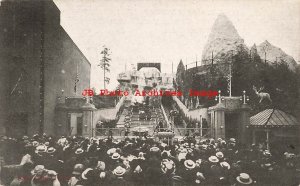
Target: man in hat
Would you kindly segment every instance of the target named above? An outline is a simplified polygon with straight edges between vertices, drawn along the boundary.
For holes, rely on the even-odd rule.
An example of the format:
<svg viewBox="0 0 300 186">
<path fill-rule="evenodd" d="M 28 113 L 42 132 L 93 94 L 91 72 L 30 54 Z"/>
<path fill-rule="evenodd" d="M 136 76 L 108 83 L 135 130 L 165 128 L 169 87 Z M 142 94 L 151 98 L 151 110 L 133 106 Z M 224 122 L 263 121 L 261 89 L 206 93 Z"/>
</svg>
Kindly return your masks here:
<svg viewBox="0 0 300 186">
<path fill-rule="evenodd" d="M 84 170 L 84 165 L 82 164 L 76 164 L 74 167 L 72 174 L 72 176 L 69 180 L 68 182 L 68 186 L 75 186 L 79 180 L 80 181 L 82 179 L 81 175 Z"/>
<path fill-rule="evenodd" d="M 130 168 L 132 169 L 129 171 L 128 178 L 130 182 L 132 182 L 133 185 L 143 185 L 145 184 L 144 173 L 144 172 L 140 165 L 138 165 Z"/>
<path fill-rule="evenodd" d="M 175 174 L 176 170 L 176 166 L 174 162 L 171 160 L 167 159 L 163 159 L 161 162 L 161 166 L 160 179 L 161 177 L 159 184 L 163 185 L 167 185 L 171 182 L 172 178 Z"/>
<path fill-rule="evenodd" d="M 128 181 L 127 182 L 128 176 L 128 172 L 127 174 L 126 169 L 120 166 L 118 166 L 111 172 L 113 173 L 112 176 L 110 184 L 113 185 L 127 185 Z"/>
<path fill-rule="evenodd" d="M 188 185 L 191 185 L 194 181 L 196 178 L 196 164 L 193 160 L 189 159 L 188 159 L 184 161 L 184 166 L 182 170 L 178 173 Z"/>
</svg>

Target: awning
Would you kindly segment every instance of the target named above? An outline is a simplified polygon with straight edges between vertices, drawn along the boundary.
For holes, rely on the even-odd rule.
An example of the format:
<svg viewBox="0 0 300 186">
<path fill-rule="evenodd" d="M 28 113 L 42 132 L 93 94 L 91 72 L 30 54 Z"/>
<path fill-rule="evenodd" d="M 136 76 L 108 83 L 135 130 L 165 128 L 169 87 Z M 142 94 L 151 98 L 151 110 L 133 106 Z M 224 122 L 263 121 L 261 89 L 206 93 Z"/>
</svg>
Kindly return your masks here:
<svg viewBox="0 0 300 186">
<path fill-rule="evenodd" d="M 272 128 L 273 127 L 291 127 L 300 126 L 300 125 L 296 118 L 290 114 L 289 114 L 277 109 L 267 109 L 263 111 L 262 111 L 255 115 L 250 118 L 250 126 L 255 127 L 268 127 Z"/>
</svg>

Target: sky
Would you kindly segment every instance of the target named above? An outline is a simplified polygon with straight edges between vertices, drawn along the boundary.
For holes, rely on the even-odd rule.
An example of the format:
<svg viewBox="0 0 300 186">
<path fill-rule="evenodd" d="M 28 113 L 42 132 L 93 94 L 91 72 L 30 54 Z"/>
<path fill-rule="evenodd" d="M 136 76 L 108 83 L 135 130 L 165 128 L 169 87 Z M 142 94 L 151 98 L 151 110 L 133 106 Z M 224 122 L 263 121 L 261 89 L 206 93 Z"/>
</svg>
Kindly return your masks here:
<svg viewBox="0 0 300 186">
<path fill-rule="evenodd" d="M 171 73 L 173 64 L 174 73 L 181 58 L 184 63 L 190 63 L 201 59 L 202 51 L 208 39 L 208 36 L 215 20 L 219 14 L 223 13 L 230 19 L 247 46 L 252 46 L 254 43 L 259 44 L 267 40 L 273 45 L 279 47 L 288 54 L 292 56 L 298 63 L 300 60 L 300 0 L 53 0 L 61 12 L 61 24 L 92 65 L 91 80 L 91 86 L 99 90 L 103 88 L 103 72 L 98 65 L 101 57 L 100 53 L 104 46 L 108 47 L 111 52 L 111 70 L 110 75 L 111 81 L 107 88 L 111 90 L 117 86 L 116 75 L 126 69 L 130 69 L 132 63 L 135 65 L 139 62 L 160 62 L 162 65 L 162 72 Z"/>
</svg>

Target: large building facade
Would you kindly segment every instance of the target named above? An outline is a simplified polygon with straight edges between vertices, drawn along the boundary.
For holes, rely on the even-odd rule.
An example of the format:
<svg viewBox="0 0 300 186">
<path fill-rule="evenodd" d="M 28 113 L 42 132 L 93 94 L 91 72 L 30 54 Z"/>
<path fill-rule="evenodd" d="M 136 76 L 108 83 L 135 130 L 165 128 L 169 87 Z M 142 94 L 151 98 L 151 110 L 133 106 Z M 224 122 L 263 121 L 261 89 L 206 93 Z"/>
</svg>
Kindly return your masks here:
<svg viewBox="0 0 300 186">
<path fill-rule="evenodd" d="M 0 11 L 0 71 L 1 75 L 0 82 L 0 134 L 19 136 L 26 134 L 29 135 L 45 132 L 49 134 L 54 134 L 55 128 L 55 109 L 58 97 L 80 95 L 82 91 L 90 86 L 90 72 L 91 66 L 89 62 L 69 36 L 60 24 L 60 12 L 53 1 L 29 1 L 7 0 L 1 2 Z"/>
</svg>

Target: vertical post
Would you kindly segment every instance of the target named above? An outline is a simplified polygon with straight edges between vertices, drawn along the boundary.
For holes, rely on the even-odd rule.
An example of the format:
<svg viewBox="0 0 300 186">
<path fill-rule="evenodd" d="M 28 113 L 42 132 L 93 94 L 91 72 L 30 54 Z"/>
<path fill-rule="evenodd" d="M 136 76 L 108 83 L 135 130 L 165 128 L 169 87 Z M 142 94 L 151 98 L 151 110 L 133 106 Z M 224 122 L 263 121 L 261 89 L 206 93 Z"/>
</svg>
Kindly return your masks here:
<svg viewBox="0 0 300 186">
<path fill-rule="evenodd" d="M 41 25 L 40 46 L 40 81 L 39 85 L 40 89 L 39 91 L 40 95 L 39 114 L 40 114 L 39 127 L 39 132 L 41 135 L 44 131 L 44 105 L 45 87 L 45 82 L 44 84 L 45 76 L 45 69 L 44 54 L 45 50 L 44 49 L 45 38 L 44 28 L 45 30 L 44 20 L 45 18 L 44 3 L 42 3 L 41 10 L 42 16 L 42 20 L 43 20 Z M 14 22 L 14 26 L 15 28 L 15 24 Z M 14 20 L 15 22 L 15 17 Z M 14 41 L 15 43 L 15 38 Z M 15 35 L 15 32 L 14 33 Z"/>
<path fill-rule="evenodd" d="M 265 54 L 265 65 L 267 63 L 266 56 L 266 51 Z"/>
<path fill-rule="evenodd" d="M 219 89 L 218 94 L 219 103 L 221 103 L 221 89 L 220 91 Z"/>
<path fill-rule="evenodd" d="M 266 130 L 266 136 L 267 150 L 269 150 L 270 149 L 269 144 L 269 130 Z"/>
<path fill-rule="evenodd" d="M 200 135 L 202 138 L 203 134 L 203 129 L 202 122 L 200 122 Z"/>
<path fill-rule="evenodd" d="M 244 89 L 243 94 L 243 104 L 246 104 L 246 91 Z"/>
<path fill-rule="evenodd" d="M 252 144 L 256 144 L 256 134 L 255 129 L 253 129 L 252 134 Z"/>
</svg>

